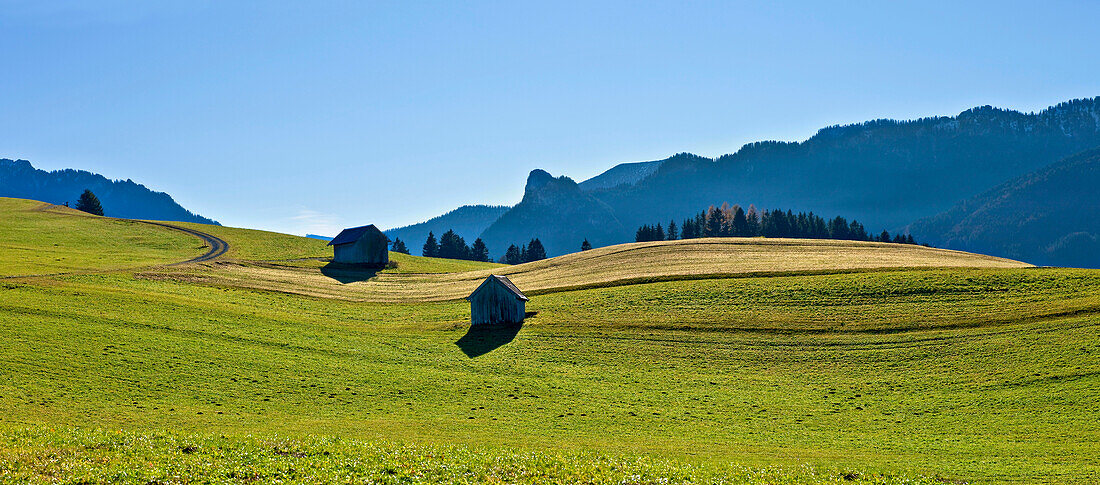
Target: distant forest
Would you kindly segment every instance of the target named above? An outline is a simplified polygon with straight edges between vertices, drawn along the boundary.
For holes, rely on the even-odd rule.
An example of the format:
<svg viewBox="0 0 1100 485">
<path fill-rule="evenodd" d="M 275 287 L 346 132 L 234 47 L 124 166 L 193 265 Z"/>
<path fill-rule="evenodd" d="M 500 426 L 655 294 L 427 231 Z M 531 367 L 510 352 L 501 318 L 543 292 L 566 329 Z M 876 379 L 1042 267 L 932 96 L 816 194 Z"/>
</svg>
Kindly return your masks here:
<svg viewBox="0 0 1100 485">
<path fill-rule="evenodd" d="M 885 230 L 879 234 L 869 234 L 861 223 L 855 220 L 849 221 L 840 215 L 828 220 L 813 213 L 785 211 L 777 209 L 761 211 L 751 204 L 746 211 L 738 205 L 730 206 L 726 203 L 719 207 L 711 206 L 694 217 L 684 219 L 678 227 L 674 220 L 663 226 L 659 223 L 652 225 L 643 225 L 636 230 L 635 242 L 716 237 L 743 237 L 802 238 L 889 242 L 907 244 L 917 244 L 912 235 L 899 234 L 892 236 Z"/>
</svg>

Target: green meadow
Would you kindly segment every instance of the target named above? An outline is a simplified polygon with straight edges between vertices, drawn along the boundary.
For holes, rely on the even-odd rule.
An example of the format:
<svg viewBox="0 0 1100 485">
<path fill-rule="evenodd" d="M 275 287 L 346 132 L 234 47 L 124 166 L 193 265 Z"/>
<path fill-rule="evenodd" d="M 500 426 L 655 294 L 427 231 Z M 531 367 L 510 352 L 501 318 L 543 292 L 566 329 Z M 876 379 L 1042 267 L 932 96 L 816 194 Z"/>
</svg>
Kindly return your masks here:
<svg viewBox="0 0 1100 485">
<path fill-rule="evenodd" d="M 203 253 L 196 238 L 184 235 L 178 246 L 143 247 L 108 262 L 93 255 L 106 243 L 67 246 L 73 261 L 88 261 L 86 267 L 30 266 L 7 254 L 21 240 L 8 231 L 31 215 L 0 219 L 5 247 L 2 275 L 58 274 L 0 278 L 0 482 L 182 483 L 195 476 L 214 482 L 537 483 L 906 483 L 1097 482 L 1100 469 L 1100 271 L 1038 268 L 995 258 L 881 244 L 802 247 L 813 268 L 785 253 L 790 246 L 766 240 L 700 245 L 633 246 L 512 267 L 394 255 L 397 267 L 377 273 L 332 272 L 323 242 L 272 233 L 194 225 L 229 242 L 230 250 L 220 262 L 162 267 Z M 521 326 L 471 330 L 467 303 L 455 297 L 432 301 L 418 296 L 438 290 L 454 293 L 489 272 L 505 272 L 538 288 L 527 307 L 531 317 Z M 116 224 L 112 219 L 46 213 L 52 224 Z M 746 260 L 744 252 L 774 255 L 765 272 Z M 142 224 L 146 241 L 175 234 Z M 577 288 L 578 266 L 600 275 Z M 662 271 L 658 254 L 678 258 Z M 4 210 L 32 205 L 7 198 Z M 404 284 L 416 291 L 384 293 Z"/>
</svg>

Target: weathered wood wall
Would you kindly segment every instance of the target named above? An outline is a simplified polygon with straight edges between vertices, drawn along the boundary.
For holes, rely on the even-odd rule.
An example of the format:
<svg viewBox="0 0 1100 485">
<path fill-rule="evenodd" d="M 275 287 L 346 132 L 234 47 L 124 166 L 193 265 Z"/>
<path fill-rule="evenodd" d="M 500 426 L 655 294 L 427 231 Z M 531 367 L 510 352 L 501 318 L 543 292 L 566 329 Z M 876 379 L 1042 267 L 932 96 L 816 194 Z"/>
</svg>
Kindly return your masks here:
<svg viewBox="0 0 1100 485">
<path fill-rule="evenodd" d="M 382 233 L 372 234 L 368 233 L 354 243 L 335 245 L 333 262 L 351 264 L 363 264 L 379 266 L 385 266 L 388 262 L 388 242 Z"/>
<path fill-rule="evenodd" d="M 493 281 L 480 287 L 470 298 L 471 310 L 471 325 L 510 323 L 522 323 L 525 315 L 525 302 L 517 297 L 500 283 Z"/>
</svg>

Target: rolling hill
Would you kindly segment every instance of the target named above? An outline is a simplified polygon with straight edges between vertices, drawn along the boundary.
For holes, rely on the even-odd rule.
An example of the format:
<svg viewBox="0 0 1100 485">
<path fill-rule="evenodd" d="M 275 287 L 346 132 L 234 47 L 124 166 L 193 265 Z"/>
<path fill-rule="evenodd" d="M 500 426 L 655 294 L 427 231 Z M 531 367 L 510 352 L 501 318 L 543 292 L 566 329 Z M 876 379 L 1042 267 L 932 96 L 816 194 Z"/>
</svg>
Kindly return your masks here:
<svg viewBox="0 0 1100 485">
<path fill-rule="evenodd" d="M 905 245 L 803 240 L 729 239 L 626 244 L 515 266 L 392 255 L 398 266 L 381 272 L 333 273 L 323 241 L 247 229 L 180 223 L 228 242 L 229 251 L 211 262 L 164 266 L 162 261 L 199 255 L 203 248 L 169 246 L 155 257 L 129 255 L 131 244 L 114 244 L 118 262 L 98 262 L 99 246 L 83 242 L 58 247 L 85 267 L 65 274 L 0 278 L 0 476 L 15 482 L 172 482 L 174 476 L 201 476 L 229 482 L 253 482 L 610 483 L 819 483 L 1082 482 L 1099 477 L 1100 412 L 1093 401 L 1099 381 L 1100 274 L 1092 270 L 1037 268 L 1006 259 Z M 463 286 L 489 273 L 505 273 L 532 295 L 524 325 L 471 330 Z M 33 210 L 35 202 L 1 199 L 0 209 L 22 215 L 0 218 L 0 235 L 30 220 L 55 229 L 116 231 L 114 219 Z M 141 242 L 174 237 L 157 226 L 134 224 L 134 252 L 145 252 Z M 389 301 L 378 301 L 390 285 L 416 290 Z M 47 250 L 53 236 L 26 245 Z M 288 275 L 274 287 L 268 274 Z"/>
<path fill-rule="evenodd" d="M 938 215 L 915 222 L 909 230 L 922 240 L 940 246 L 999 255 L 1045 265 L 1100 268 L 1100 191 L 1100 150 L 1089 150 L 1000 185 L 985 193 L 965 201 Z"/>
<path fill-rule="evenodd" d="M 194 222 L 206 224 L 219 224 L 211 219 L 192 213 L 178 204 L 166 193 L 153 191 L 131 180 L 110 180 L 103 176 L 85 171 L 69 169 L 48 172 L 34 168 L 27 160 L 0 159 L 0 197 L 6 197 L 39 200 L 59 205 L 67 203 L 73 204 L 84 190 L 88 189 L 95 193 L 103 206 L 105 215 L 120 218 Z"/>
</svg>

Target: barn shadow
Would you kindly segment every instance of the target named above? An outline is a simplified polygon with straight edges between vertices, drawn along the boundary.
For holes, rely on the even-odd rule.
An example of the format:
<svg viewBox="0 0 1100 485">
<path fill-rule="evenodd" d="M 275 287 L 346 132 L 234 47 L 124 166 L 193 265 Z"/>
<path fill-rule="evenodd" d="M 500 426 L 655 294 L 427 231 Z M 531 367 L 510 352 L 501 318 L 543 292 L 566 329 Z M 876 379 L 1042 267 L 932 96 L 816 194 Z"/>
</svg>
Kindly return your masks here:
<svg viewBox="0 0 1100 485">
<path fill-rule="evenodd" d="M 470 358 L 477 358 L 513 341 L 523 324 L 475 325 L 471 325 L 466 334 L 454 343 Z"/>
<path fill-rule="evenodd" d="M 323 275 L 336 280 L 343 284 L 369 280 L 375 276 L 384 267 L 330 262 L 324 266 L 320 270 Z"/>
</svg>

